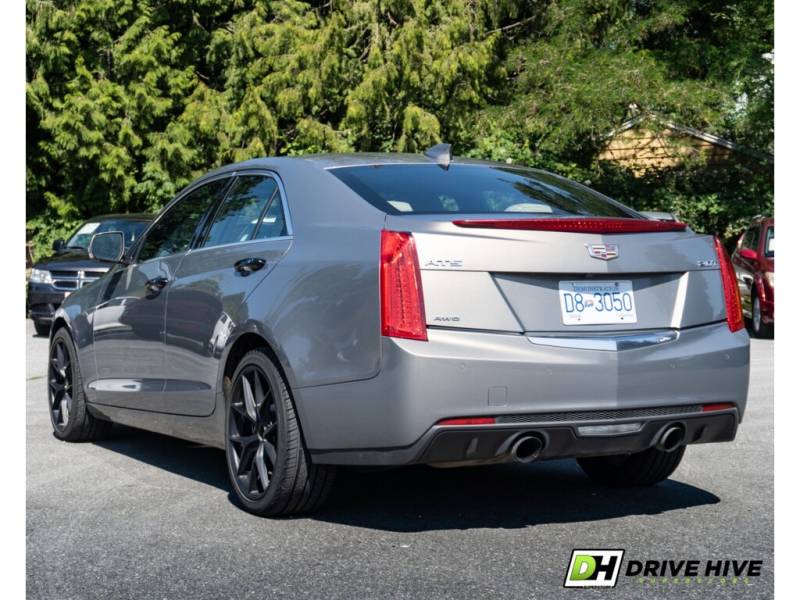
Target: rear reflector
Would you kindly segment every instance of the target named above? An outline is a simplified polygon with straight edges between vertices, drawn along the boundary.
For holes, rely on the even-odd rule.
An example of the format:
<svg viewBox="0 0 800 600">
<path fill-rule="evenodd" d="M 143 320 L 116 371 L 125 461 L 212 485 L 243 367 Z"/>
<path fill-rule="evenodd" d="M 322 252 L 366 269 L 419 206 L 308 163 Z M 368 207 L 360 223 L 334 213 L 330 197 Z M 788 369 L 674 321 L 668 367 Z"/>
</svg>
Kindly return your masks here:
<svg viewBox="0 0 800 600">
<path fill-rule="evenodd" d="M 427 341 L 427 333 L 420 270 L 413 236 L 406 232 L 397 232 L 382 230 L 381 235 L 380 267 L 381 318 L 382 335 L 392 337 Z"/>
<path fill-rule="evenodd" d="M 616 234 L 685 231 L 687 227 L 685 223 L 670 221 L 655 221 L 642 219 L 626 218 L 538 218 L 536 219 L 470 219 L 452 221 L 456 226 L 470 228 L 529 230 L 597 234 Z"/>
<path fill-rule="evenodd" d="M 449 418 L 441 420 L 435 424 L 437 425 L 442 426 L 476 425 L 490 425 L 496 423 L 495 417 L 466 417 L 462 418 Z"/>
<path fill-rule="evenodd" d="M 726 410 L 736 407 L 733 403 L 725 402 L 727 403 L 719 403 L 709 404 L 703 405 L 702 412 L 708 412 Z"/>
<path fill-rule="evenodd" d="M 742 311 L 738 284 L 733 266 L 729 256 L 719 239 L 715 237 L 714 242 L 720 268 L 727 321 L 730 331 L 734 332 L 742 329 L 745 325 Z"/>
</svg>

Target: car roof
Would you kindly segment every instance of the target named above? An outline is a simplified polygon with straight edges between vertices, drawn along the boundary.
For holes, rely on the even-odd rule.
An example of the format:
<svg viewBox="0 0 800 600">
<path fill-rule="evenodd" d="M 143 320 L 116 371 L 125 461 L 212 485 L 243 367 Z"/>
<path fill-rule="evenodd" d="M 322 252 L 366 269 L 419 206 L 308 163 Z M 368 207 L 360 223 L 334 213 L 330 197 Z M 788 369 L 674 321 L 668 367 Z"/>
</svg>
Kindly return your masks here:
<svg viewBox="0 0 800 600">
<path fill-rule="evenodd" d="M 422 154 L 398 153 L 366 153 L 315 154 L 295 156 L 267 157 L 257 158 L 223 166 L 207 173 L 200 178 L 202 180 L 233 171 L 252 169 L 277 169 L 299 164 L 311 165 L 324 170 L 341 167 L 370 166 L 391 164 L 430 165 L 438 164 Z M 492 166 L 498 166 L 531 169 L 524 165 L 481 160 L 461 157 L 453 157 L 450 164 L 462 164 Z"/>
<path fill-rule="evenodd" d="M 774 225 L 774 216 L 766 216 L 760 215 L 753 218 L 751 225 L 768 225 L 766 226 Z"/>
<path fill-rule="evenodd" d="M 142 213 L 119 213 L 117 214 L 113 214 L 99 215 L 86 220 L 86 222 L 100 222 L 108 220 L 120 220 L 143 221 L 151 221 L 155 216 L 154 214 Z"/>
</svg>

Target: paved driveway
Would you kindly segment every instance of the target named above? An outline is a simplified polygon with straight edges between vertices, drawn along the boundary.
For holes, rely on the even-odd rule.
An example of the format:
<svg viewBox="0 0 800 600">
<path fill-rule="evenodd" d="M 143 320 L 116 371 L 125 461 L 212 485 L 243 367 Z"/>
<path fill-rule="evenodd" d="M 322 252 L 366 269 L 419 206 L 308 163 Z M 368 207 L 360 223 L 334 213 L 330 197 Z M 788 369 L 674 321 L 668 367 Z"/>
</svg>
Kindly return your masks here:
<svg viewBox="0 0 800 600">
<path fill-rule="evenodd" d="M 312 517 L 280 520 L 259 519 L 233 505 L 225 477 L 224 455 L 221 451 L 121 427 L 111 439 L 97 444 L 65 444 L 52 437 L 44 400 L 47 340 L 35 337 L 29 320 L 27 354 L 27 589 L 30 598 L 418 598 L 551 598 L 555 596 L 590 598 L 756 598 L 772 596 L 773 496 L 773 342 L 753 339 L 750 403 L 735 443 L 691 447 L 672 480 L 646 490 L 609 490 L 591 485 L 572 461 L 445 470 L 422 467 L 372 473 L 344 473 L 328 508 Z M 617 589 L 566 590 L 561 587 L 572 548 L 625 548 L 625 560 L 764 559 L 763 575 L 747 583 L 641 582 L 635 577 L 621 577 Z"/>
</svg>

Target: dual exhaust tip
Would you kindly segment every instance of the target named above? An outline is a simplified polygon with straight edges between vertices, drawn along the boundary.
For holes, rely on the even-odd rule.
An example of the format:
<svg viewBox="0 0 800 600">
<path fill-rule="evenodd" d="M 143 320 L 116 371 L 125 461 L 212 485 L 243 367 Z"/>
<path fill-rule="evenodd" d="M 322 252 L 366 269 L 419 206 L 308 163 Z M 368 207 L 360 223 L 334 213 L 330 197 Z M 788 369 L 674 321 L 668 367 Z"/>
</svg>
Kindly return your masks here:
<svg viewBox="0 0 800 600">
<path fill-rule="evenodd" d="M 545 446 L 545 441 L 539 434 L 525 434 L 518 437 L 513 443 L 510 450 L 510 454 L 515 461 L 519 463 L 529 463 L 537 460 L 540 456 Z M 673 452 L 685 443 L 686 434 L 686 430 L 684 425 L 680 423 L 676 423 L 666 426 L 658 437 L 656 448 L 665 452 Z"/>
</svg>

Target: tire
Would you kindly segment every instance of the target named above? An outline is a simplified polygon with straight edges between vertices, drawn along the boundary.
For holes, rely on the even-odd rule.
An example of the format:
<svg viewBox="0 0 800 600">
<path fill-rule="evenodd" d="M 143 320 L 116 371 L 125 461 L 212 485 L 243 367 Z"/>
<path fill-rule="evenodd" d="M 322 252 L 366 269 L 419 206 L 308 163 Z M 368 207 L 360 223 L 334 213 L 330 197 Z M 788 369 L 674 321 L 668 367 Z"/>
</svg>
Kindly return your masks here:
<svg viewBox="0 0 800 600">
<path fill-rule="evenodd" d="M 304 444 L 302 434 L 290 391 L 284 378 L 264 349 L 256 349 L 246 353 L 237 366 L 227 395 L 226 426 L 226 458 L 230 483 L 242 507 L 249 512 L 261 516 L 279 516 L 311 512 L 322 506 L 330 493 L 336 472 L 335 467 L 314 464 Z"/>
<path fill-rule="evenodd" d="M 769 338 L 773 337 L 773 327 L 765 324 L 761 317 L 762 313 L 761 312 L 760 299 L 757 291 L 754 287 L 751 292 L 752 304 L 752 329 L 756 338 Z"/>
<path fill-rule="evenodd" d="M 627 455 L 607 456 L 579 458 L 578 463 L 582 469 L 595 483 L 615 487 L 643 487 L 650 486 L 665 480 L 673 473 L 682 460 L 686 446 L 681 446 L 670 453 L 653 448 L 638 453 Z"/>
<path fill-rule="evenodd" d="M 45 337 L 49 337 L 51 325 L 47 323 L 36 321 L 34 321 L 34 325 L 35 331 L 38 336 Z"/>
<path fill-rule="evenodd" d="M 55 333 L 50 343 L 47 380 L 48 384 L 47 397 L 49 414 L 55 437 L 63 441 L 76 442 L 93 441 L 105 437 L 113 425 L 90 414 L 87 408 L 80 369 L 74 344 L 67 329 L 62 328 Z"/>
</svg>

